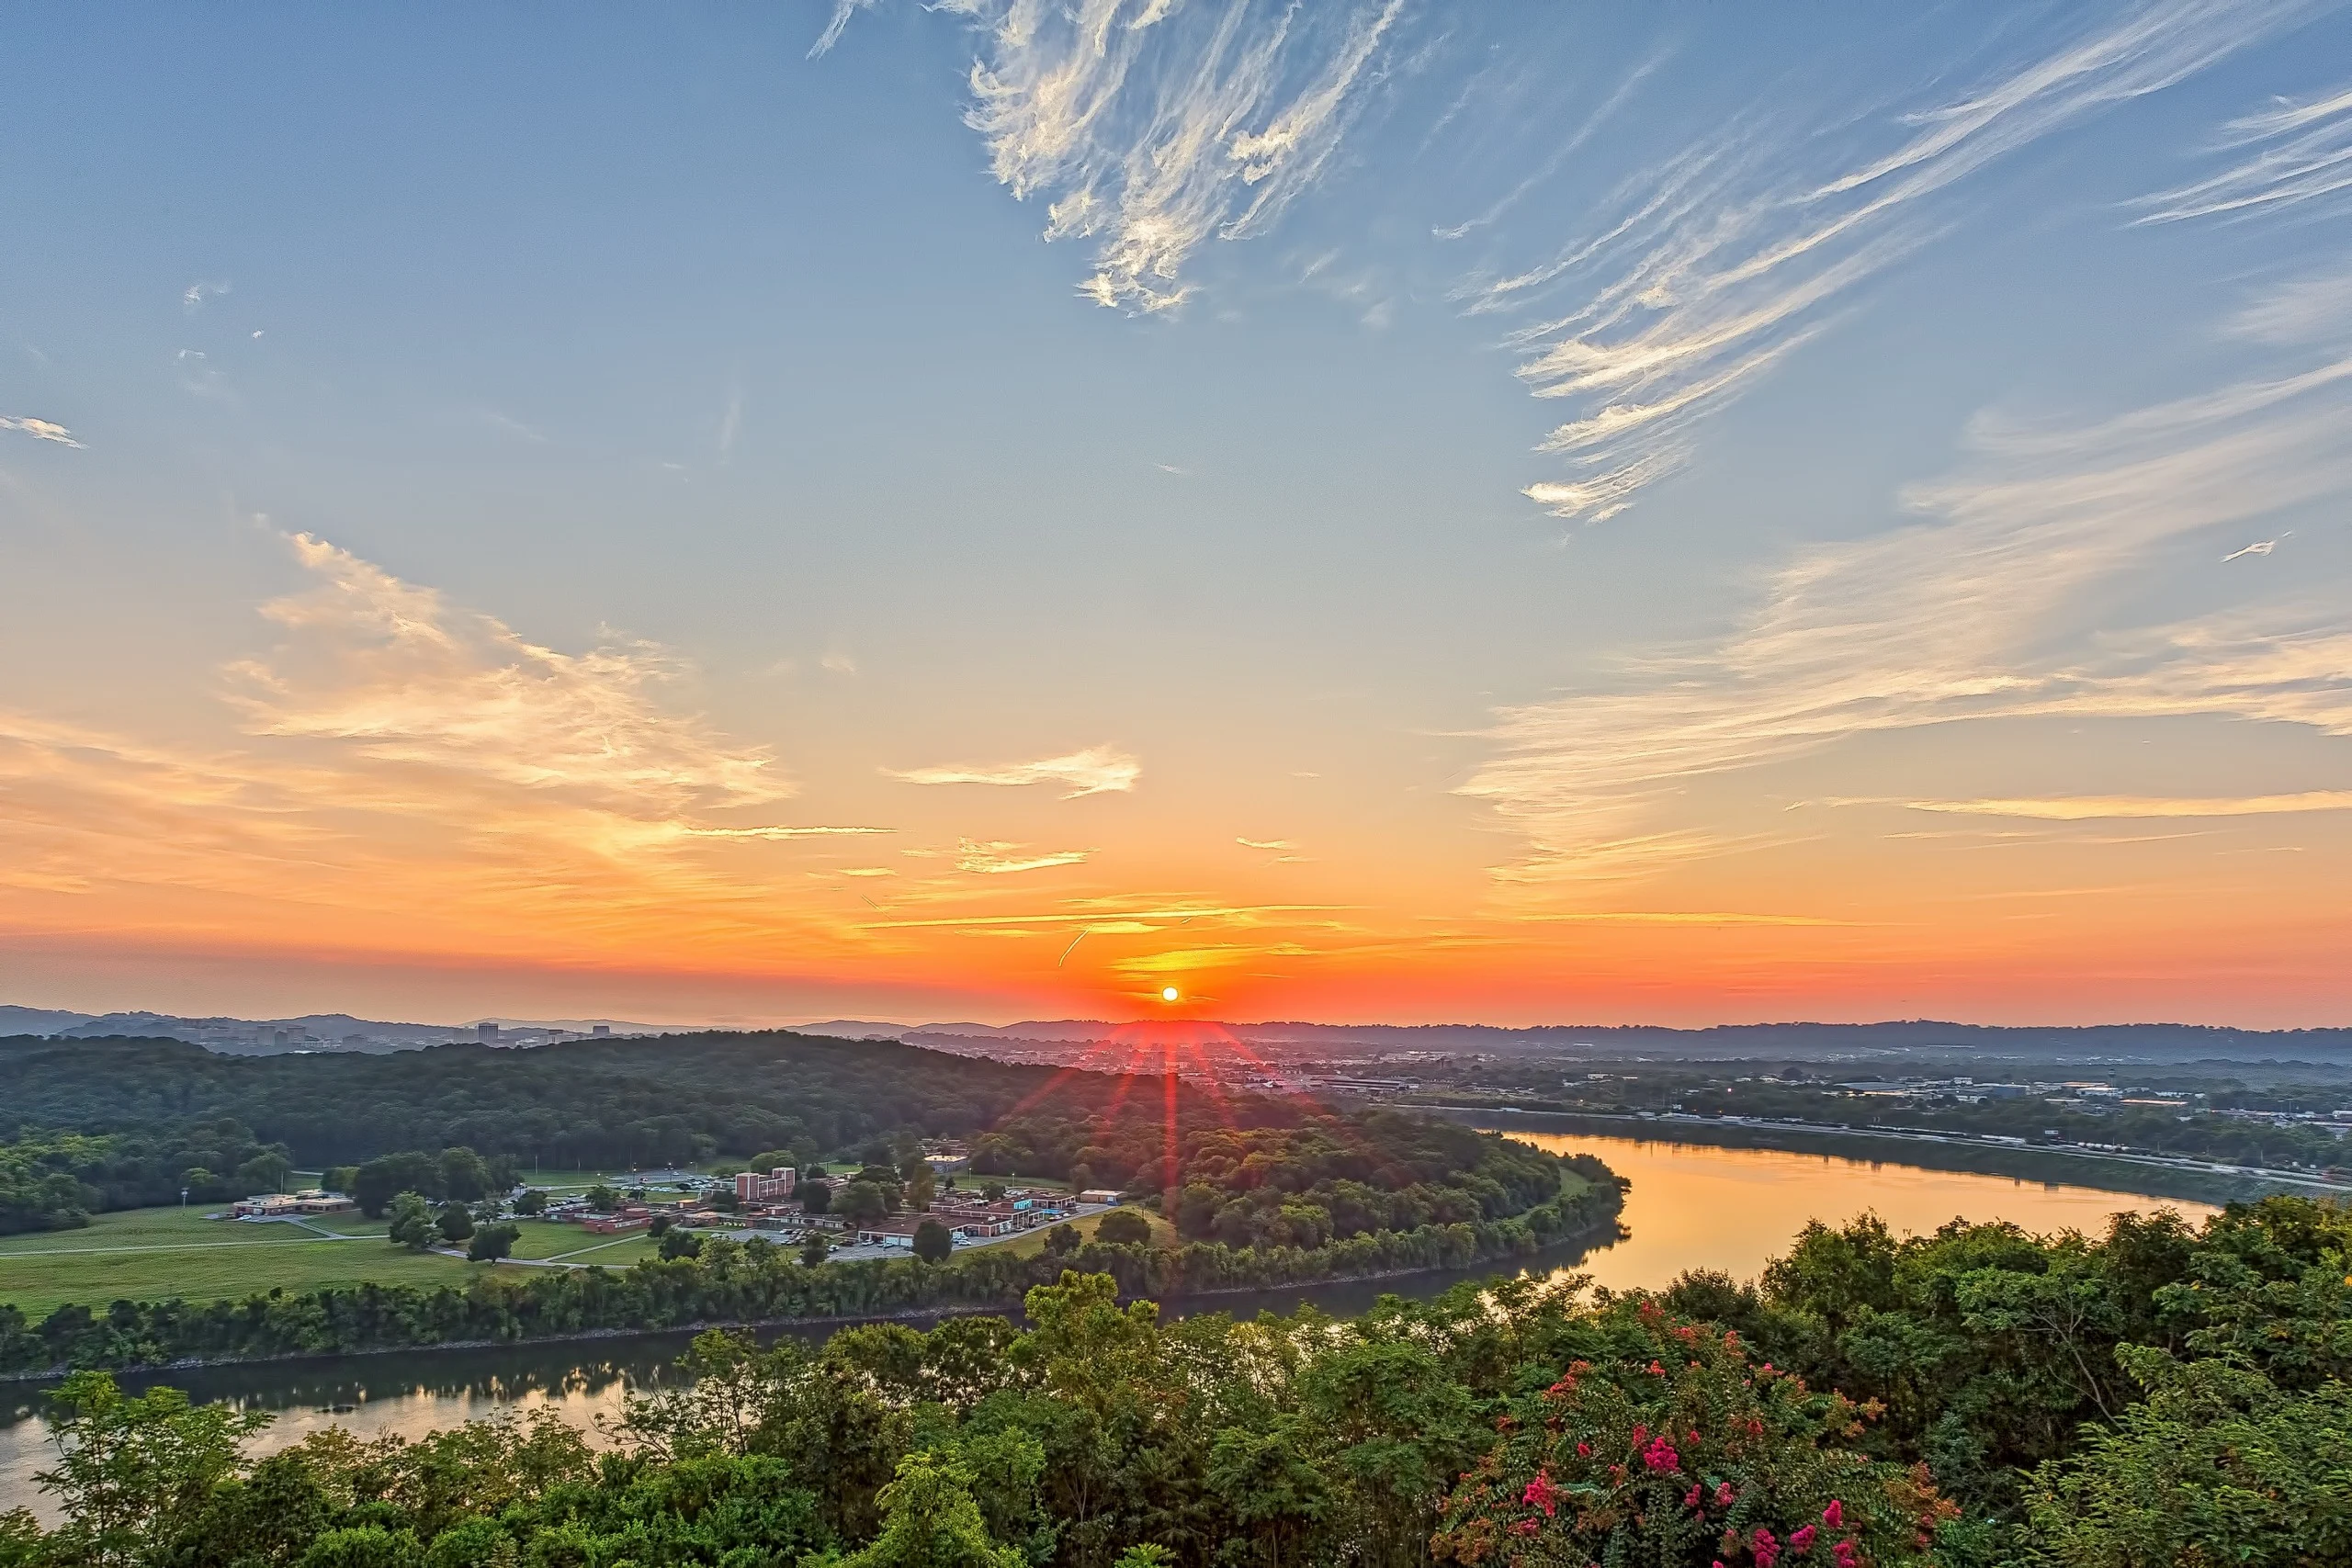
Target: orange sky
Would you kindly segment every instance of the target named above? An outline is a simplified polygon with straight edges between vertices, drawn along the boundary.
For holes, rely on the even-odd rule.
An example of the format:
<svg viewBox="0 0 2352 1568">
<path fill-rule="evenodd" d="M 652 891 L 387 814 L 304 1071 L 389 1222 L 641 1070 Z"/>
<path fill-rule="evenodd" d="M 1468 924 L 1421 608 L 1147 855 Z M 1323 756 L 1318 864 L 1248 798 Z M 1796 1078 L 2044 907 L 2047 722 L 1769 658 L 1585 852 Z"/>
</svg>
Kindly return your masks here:
<svg viewBox="0 0 2352 1568">
<path fill-rule="evenodd" d="M 1778 1019 L 2352 1024 L 2352 9 L 2094 1 L 2044 11 L 1118 4 L 1068 6 L 469 10 L 441 27 L 398 7 L 62 9 L 13 40 L 0 209 L 33 243 L 0 248 L 0 1002 L 96 1010 L 722 1022 L 1065 1017 L 1694 1023 Z"/>
</svg>

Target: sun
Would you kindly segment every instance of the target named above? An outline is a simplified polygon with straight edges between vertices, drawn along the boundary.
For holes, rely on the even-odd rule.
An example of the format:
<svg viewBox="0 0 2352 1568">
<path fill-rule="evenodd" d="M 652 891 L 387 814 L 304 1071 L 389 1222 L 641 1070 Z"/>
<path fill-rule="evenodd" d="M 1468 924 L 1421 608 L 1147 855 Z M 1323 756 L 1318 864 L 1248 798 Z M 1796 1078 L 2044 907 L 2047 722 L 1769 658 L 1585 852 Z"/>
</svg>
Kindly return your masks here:
<svg viewBox="0 0 2352 1568">
<path fill-rule="evenodd" d="M 1164 1002 L 1172 1003 L 1178 1000 L 1180 996 L 1179 988 L 1173 985 L 1163 987 L 1160 993 L 1161 998 Z"/>
</svg>

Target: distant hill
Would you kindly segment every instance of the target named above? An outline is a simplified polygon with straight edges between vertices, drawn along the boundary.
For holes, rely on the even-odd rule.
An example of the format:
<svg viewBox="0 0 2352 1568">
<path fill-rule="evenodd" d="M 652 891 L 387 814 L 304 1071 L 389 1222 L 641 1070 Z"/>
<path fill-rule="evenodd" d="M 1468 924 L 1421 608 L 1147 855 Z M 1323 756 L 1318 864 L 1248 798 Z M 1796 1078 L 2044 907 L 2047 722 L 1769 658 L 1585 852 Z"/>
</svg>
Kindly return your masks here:
<svg viewBox="0 0 2352 1568">
<path fill-rule="evenodd" d="M 2305 1062 L 2352 1066 L 2352 1027 L 2269 1031 L 2159 1022 L 2076 1026 L 2000 1026 L 1928 1021 L 1840 1023 L 1790 1021 L 1685 1029 L 1649 1025 L 1545 1025 L 1519 1028 L 1470 1024 L 1331 1024 L 1303 1021 L 1230 1023 L 1202 1020 L 1038 1020 L 997 1026 L 966 1021 L 910 1025 L 881 1021 L 838 1019 L 799 1026 L 793 1033 L 853 1041 L 879 1037 L 972 1055 L 1001 1043 L 1035 1046 L 1029 1058 L 1069 1059 L 1096 1043 L 1263 1052 L 1272 1057 L 1406 1054 L 1620 1059 L 1882 1061 L 1947 1056 L 2050 1063 Z M 291 1051 L 398 1051 L 478 1039 L 476 1023 L 435 1024 L 364 1020 L 343 1012 L 265 1020 L 179 1017 L 148 1012 L 87 1013 L 0 1005 L 0 1034 L 74 1038 L 125 1036 L 179 1039 L 230 1055 L 271 1055 Z M 591 1019 L 501 1020 L 502 1043 L 544 1044 L 605 1026 L 616 1036 L 680 1032 L 675 1027 Z"/>
<path fill-rule="evenodd" d="M 52 1034 L 75 1024 L 90 1021 L 93 1014 L 0 1004 L 0 1035 L 31 1034 L 38 1035 Z"/>
<path fill-rule="evenodd" d="M 230 1055 L 269 1055 L 299 1051 L 381 1052 L 416 1049 L 435 1044 L 480 1040 L 477 1023 L 436 1024 L 367 1020 L 341 1012 L 257 1020 L 216 1016 L 196 1018 L 141 1011 L 93 1014 L 0 1005 L 0 1035 L 85 1039 L 121 1037 L 175 1039 Z M 590 1032 L 600 1023 L 616 1036 L 661 1033 L 659 1027 L 616 1020 L 531 1021 L 495 1019 L 503 1042 L 536 1043 Z"/>
</svg>

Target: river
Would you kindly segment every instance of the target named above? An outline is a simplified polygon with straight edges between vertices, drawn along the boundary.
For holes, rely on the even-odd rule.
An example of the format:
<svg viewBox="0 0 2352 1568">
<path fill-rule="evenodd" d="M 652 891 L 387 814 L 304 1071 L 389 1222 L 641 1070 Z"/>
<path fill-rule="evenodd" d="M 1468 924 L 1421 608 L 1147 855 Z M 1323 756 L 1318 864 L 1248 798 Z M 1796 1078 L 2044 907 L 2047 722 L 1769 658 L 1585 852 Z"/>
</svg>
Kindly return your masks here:
<svg viewBox="0 0 2352 1568">
<path fill-rule="evenodd" d="M 1611 1244 L 1565 1247 L 1534 1261 L 1536 1267 L 1582 1271 L 1611 1289 L 1664 1285 L 1685 1269 L 1713 1269 L 1752 1279 L 1809 1218 L 1838 1223 L 1870 1209 L 1900 1232 L 1927 1232 L 1952 1218 L 2010 1220 L 2033 1231 L 2101 1230 L 2111 1213 L 2173 1208 L 2193 1222 L 2212 1212 L 2211 1205 L 1970 1172 L 1939 1170 L 1827 1155 L 1655 1142 L 1622 1137 L 1533 1133 L 1511 1127 L 1510 1134 L 1555 1152 L 1591 1152 L 1633 1182 L 1622 1217 L 1626 1236 Z M 584 1428 L 617 1412 L 628 1394 L 673 1375 L 689 1336 L 672 1334 L 480 1349 L 402 1353 L 187 1371 L 129 1382 L 167 1382 L 199 1400 L 223 1400 L 276 1413 L 276 1422 L 250 1445 L 255 1453 L 276 1450 L 331 1425 L 365 1436 L 419 1433 L 498 1414 L 551 1407 Z M 1338 1315 L 1365 1310 L 1384 1292 L 1421 1299 L 1488 1269 L 1203 1298 L 1169 1305 L 1171 1313 L 1287 1311 L 1306 1301 Z M 39 1386 L 0 1384 L 0 1512 L 22 1505 L 48 1514 L 32 1474 L 53 1461 Z M 791 1332 L 819 1339 L 839 1325 L 811 1325 Z"/>
</svg>

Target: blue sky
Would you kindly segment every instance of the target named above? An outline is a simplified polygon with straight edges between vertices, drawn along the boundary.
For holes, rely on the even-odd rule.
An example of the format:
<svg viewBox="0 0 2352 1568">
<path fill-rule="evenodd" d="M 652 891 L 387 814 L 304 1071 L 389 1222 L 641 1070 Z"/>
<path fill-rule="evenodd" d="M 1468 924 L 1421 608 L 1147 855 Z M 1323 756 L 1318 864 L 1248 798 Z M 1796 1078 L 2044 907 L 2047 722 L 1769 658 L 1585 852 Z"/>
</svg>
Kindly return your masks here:
<svg viewBox="0 0 2352 1568">
<path fill-rule="evenodd" d="M 0 295 L 0 911 L 20 1001 L 520 1012 L 547 1002 L 673 1018 L 1132 1010 L 1161 991 L 1226 1016 L 2177 1016 L 2311 1022 L 2342 1013 L 2352 686 L 2345 359 L 2352 345 L 2352 17 L 2314 4 L 1596 11 L 1539 6 L 975 4 L 761 9 L 74 11 L 14 41 Z"/>
</svg>

